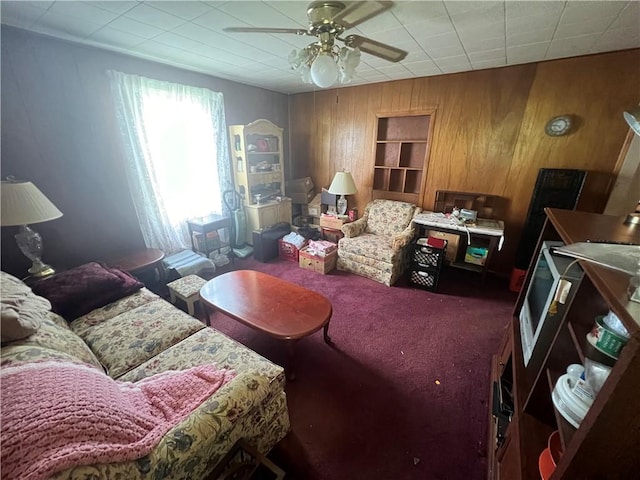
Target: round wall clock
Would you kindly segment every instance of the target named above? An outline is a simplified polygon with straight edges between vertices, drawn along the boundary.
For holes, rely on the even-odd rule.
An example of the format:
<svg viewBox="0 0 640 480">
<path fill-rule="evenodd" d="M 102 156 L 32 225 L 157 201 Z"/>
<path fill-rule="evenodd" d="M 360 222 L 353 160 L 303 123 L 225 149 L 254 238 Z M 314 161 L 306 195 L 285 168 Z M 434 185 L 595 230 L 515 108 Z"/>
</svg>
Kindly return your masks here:
<svg viewBox="0 0 640 480">
<path fill-rule="evenodd" d="M 570 116 L 558 116 L 553 118 L 546 124 L 545 129 L 545 134 L 552 136 L 560 136 L 564 135 L 568 133 L 571 127 L 572 122 Z"/>
</svg>

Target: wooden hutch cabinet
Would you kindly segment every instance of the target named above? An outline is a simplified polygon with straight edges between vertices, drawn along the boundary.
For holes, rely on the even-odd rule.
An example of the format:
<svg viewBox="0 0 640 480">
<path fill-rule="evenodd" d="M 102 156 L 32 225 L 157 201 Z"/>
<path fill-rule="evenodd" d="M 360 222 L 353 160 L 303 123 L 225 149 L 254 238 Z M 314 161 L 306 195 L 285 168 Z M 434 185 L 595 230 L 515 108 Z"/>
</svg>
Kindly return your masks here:
<svg viewBox="0 0 640 480">
<path fill-rule="evenodd" d="M 229 127 L 230 145 L 234 175 L 235 188 L 243 197 L 246 211 L 247 225 L 246 243 L 253 244 L 252 232 L 282 222 L 291 222 L 292 216 L 292 200 L 284 198 L 284 174 L 283 129 L 265 119 L 260 119 L 246 125 L 233 125 Z"/>
<path fill-rule="evenodd" d="M 552 326 L 552 331 L 537 348 L 543 348 L 543 361 L 532 368 L 524 365 L 519 316 L 532 275 L 530 267 L 499 353 L 493 358 L 489 410 L 488 478 L 505 480 L 540 479 L 538 461 L 552 431 L 559 430 L 563 455 L 550 479 L 626 479 L 640 477 L 640 328 L 640 304 L 629 300 L 629 274 L 581 261 L 584 276 L 563 319 Z M 554 409 L 551 394 L 558 378 L 571 363 L 582 363 L 596 353 L 585 337 L 592 328 L 597 315 L 605 314 L 610 310 L 620 318 L 631 337 L 615 362 L 609 376 L 577 429 Z M 539 238 L 533 263 L 544 240 L 559 240 L 567 244 L 591 240 L 603 240 L 640 244 L 640 225 L 624 225 L 624 218 L 575 211 L 547 208 L 545 225 Z M 507 418 L 499 405 L 500 399 L 511 398 L 513 413 Z"/>
</svg>

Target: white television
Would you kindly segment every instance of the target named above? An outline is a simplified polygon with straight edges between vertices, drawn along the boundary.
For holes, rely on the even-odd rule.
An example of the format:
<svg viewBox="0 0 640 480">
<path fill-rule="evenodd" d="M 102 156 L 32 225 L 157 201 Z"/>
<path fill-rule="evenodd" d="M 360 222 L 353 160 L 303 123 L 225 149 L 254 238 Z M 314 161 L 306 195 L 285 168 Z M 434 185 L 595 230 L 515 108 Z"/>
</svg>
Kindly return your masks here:
<svg viewBox="0 0 640 480">
<path fill-rule="evenodd" d="M 553 253 L 553 248 L 564 246 L 564 243 L 555 241 L 544 241 L 533 268 L 532 276 L 519 314 L 521 339 L 524 363 L 527 367 L 535 355 L 539 341 L 550 342 L 558 326 L 562 322 L 583 277 L 583 272 L 577 262 L 571 265 L 574 259 Z M 555 297 L 562 277 L 572 284 L 563 303 L 558 302 L 554 305 L 554 309 L 550 309 Z M 544 345 L 540 351 L 547 351 L 549 345 Z"/>
</svg>

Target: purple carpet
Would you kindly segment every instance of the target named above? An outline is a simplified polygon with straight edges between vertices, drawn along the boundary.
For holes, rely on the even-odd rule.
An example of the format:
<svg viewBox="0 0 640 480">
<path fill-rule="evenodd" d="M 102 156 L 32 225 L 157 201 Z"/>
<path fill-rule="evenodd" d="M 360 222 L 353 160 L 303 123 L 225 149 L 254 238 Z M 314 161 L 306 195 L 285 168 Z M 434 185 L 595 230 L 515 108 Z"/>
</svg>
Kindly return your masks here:
<svg viewBox="0 0 640 480">
<path fill-rule="evenodd" d="M 335 346 L 324 344 L 321 331 L 298 342 L 296 352 L 296 380 L 286 386 L 292 431 L 268 456 L 288 473 L 286 479 L 485 479 L 486 475 L 487 412 L 491 355 L 495 354 L 512 311 L 516 296 L 508 290 L 507 282 L 489 276 L 483 285 L 479 274 L 453 269 L 443 270 L 437 294 L 415 288 L 402 279 L 397 286 L 390 288 L 368 279 L 337 270 L 324 276 L 298 267 L 295 263 L 279 260 L 261 263 L 249 258 L 219 270 L 219 275 L 232 268 L 258 270 L 301 285 L 325 295 L 334 306 L 329 332 Z M 286 351 L 283 344 L 218 313 L 212 316 L 212 326 L 280 365 L 285 365 Z"/>
</svg>

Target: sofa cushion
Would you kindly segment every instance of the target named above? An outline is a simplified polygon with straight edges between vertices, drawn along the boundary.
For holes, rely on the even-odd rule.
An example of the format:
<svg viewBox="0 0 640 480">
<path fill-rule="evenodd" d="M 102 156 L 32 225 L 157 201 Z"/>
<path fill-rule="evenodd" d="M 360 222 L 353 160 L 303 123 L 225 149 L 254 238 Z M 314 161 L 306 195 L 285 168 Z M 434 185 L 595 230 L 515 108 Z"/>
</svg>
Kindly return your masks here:
<svg viewBox="0 0 640 480">
<path fill-rule="evenodd" d="M 365 233 L 359 236 L 350 238 L 346 237 L 339 240 L 340 255 L 344 255 L 348 253 L 362 258 L 362 263 L 367 263 L 375 267 L 382 268 L 381 263 L 395 264 L 397 260 L 402 254 L 402 250 L 396 249 L 393 246 L 394 237 L 389 235 L 374 235 Z"/>
<path fill-rule="evenodd" d="M 143 288 L 133 294 L 122 298 L 102 307 L 96 309 L 75 319 L 69 324 L 72 330 L 82 337 L 88 330 L 101 323 L 109 320 L 121 314 L 153 301 L 160 299 L 160 297 L 146 288 Z"/>
<path fill-rule="evenodd" d="M 416 210 L 416 206 L 410 203 L 379 199 L 374 201 L 369 205 L 366 232 L 376 235 L 394 235 L 400 233 L 409 226 Z"/>
<path fill-rule="evenodd" d="M 53 311 L 61 315 L 69 321 L 123 297 L 130 295 L 144 286 L 143 284 L 126 272 L 115 268 L 110 268 L 97 262 L 92 262 L 57 274 L 51 277 L 36 282 L 32 288 L 33 292 L 46 298 L 51 302 Z"/>
<path fill-rule="evenodd" d="M 70 327 L 79 334 L 107 370 L 111 377 L 118 378 L 131 369 L 139 365 L 199 330 L 206 328 L 204 324 L 162 299 L 156 299 L 88 328 L 78 328 L 86 324 L 73 322 Z"/>
<path fill-rule="evenodd" d="M 229 368 L 239 373 L 247 372 L 268 378 L 274 395 L 283 390 L 285 384 L 284 369 L 251 350 L 220 332 L 211 328 L 201 330 L 123 375 L 120 380 L 134 382 L 163 371 L 172 370 L 179 370 L 191 366 L 212 363 L 224 368 Z"/>
<path fill-rule="evenodd" d="M 52 312 L 48 312 L 43 318 L 41 325 L 35 333 L 24 339 L 2 346 L 2 365 L 21 363 L 28 363 L 37 360 L 44 360 L 52 358 L 60 358 L 92 366 L 104 370 L 99 361 L 82 339 L 70 329 L 66 321 L 58 315 Z M 63 355 L 56 354 L 51 352 L 59 352 Z"/>
</svg>

